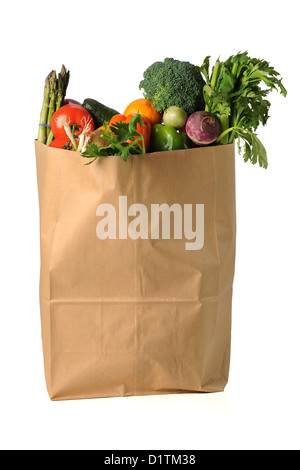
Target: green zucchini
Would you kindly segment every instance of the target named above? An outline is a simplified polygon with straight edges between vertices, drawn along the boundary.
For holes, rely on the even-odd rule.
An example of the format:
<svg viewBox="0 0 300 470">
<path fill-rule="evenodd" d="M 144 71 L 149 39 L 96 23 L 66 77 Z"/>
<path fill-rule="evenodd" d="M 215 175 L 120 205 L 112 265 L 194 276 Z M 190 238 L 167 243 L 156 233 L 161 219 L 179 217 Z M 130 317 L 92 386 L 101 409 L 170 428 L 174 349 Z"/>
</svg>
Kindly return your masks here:
<svg viewBox="0 0 300 470">
<path fill-rule="evenodd" d="M 120 113 L 114 109 L 110 108 L 95 100 L 90 98 L 86 98 L 88 99 L 85 99 L 82 105 L 86 110 L 90 113 L 94 120 L 95 129 L 96 129 L 102 126 L 104 122 L 109 122 L 113 116 Z"/>
</svg>

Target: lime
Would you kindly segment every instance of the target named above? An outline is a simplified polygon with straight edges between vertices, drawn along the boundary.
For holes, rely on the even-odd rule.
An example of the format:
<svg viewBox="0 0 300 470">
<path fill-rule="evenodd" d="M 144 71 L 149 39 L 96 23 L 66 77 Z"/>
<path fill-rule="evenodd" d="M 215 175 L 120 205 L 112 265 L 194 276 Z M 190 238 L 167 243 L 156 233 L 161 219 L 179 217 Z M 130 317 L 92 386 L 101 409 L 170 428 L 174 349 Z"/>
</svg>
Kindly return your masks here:
<svg viewBox="0 0 300 470">
<path fill-rule="evenodd" d="M 173 107 L 170 107 L 164 112 L 163 119 L 165 125 L 175 127 L 173 128 L 179 129 L 183 128 L 186 123 L 188 117 L 186 112 L 182 108 L 175 106 L 171 106 Z"/>
</svg>

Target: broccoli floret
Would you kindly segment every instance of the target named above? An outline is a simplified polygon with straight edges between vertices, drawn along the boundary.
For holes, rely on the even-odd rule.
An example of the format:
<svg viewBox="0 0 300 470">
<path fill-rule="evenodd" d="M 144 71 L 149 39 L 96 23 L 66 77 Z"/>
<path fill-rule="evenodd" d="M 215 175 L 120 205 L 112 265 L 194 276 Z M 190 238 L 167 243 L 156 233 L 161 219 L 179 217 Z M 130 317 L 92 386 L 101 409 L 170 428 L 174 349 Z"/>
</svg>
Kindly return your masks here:
<svg viewBox="0 0 300 470">
<path fill-rule="evenodd" d="M 151 65 L 144 73 L 144 78 L 141 82 L 139 87 L 144 90 L 144 97 L 152 101 L 157 111 L 162 112 L 171 106 L 177 106 L 183 109 L 189 114 L 193 113 L 200 110 L 204 110 L 205 107 L 203 95 L 203 89 L 205 82 L 198 67 L 187 62 L 184 62 L 170 58 L 166 58 L 163 62 L 157 62 Z"/>
</svg>

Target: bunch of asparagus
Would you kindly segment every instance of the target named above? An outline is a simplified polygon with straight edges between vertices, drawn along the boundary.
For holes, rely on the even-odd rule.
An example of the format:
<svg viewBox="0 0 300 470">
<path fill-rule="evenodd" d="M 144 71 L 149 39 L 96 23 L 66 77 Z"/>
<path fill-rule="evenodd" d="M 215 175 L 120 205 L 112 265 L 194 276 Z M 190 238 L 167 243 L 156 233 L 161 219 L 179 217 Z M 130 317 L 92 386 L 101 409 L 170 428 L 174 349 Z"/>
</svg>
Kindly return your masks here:
<svg viewBox="0 0 300 470">
<path fill-rule="evenodd" d="M 65 98 L 70 76 L 70 71 L 67 71 L 64 65 L 63 65 L 57 79 L 56 71 L 51 71 L 45 81 L 43 105 L 40 117 L 40 122 L 38 136 L 38 141 L 48 145 L 50 145 L 54 137 L 51 128 L 51 120 L 53 115 L 63 104 Z"/>
</svg>

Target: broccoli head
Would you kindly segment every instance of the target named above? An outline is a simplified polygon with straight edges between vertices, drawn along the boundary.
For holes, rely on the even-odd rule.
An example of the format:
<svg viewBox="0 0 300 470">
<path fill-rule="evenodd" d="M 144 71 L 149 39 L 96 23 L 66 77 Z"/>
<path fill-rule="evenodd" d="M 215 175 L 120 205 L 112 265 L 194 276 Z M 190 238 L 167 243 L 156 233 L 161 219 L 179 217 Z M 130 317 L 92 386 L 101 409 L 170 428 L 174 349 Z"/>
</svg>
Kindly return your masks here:
<svg viewBox="0 0 300 470">
<path fill-rule="evenodd" d="M 198 67 L 187 62 L 184 62 L 170 58 L 166 58 L 163 62 L 157 62 L 151 65 L 144 73 L 144 78 L 141 82 L 139 87 L 144 90 L 144 94 L 145 98 L 151 100 L 158 112 L 162 112 L 171 106 L 177 106 L 183 109 L 189 114 L 193 113 L 200 110 L 204 110 L 205 105 L 203 95 L 203 89 L 205 82 Z"/>
</svg>

